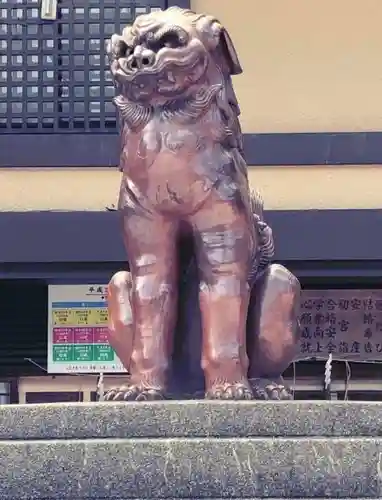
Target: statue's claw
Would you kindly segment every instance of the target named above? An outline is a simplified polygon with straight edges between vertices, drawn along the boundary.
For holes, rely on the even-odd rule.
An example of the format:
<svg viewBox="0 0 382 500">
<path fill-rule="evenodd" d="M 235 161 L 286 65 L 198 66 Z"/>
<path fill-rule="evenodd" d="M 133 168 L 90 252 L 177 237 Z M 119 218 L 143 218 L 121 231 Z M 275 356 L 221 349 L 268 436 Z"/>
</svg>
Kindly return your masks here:
<svg viewBox="0 0 382 500">
<path fill-rule="evenodd" d="M 108 391 L 105 395 L 105 401 L 144 401 L 165 400 L 164 391 L 154 388 L 145 387 L 137 385 L 131 385 L 129 386 L 122 386 L 118 388 L 113 388 Z"/>
<path fill-rule="evenodd" d="M 242 383 L 237 383 L 231 384 L 225 383 L 227 384 L 217 384 L 212 386 L 206 393 L 205 397 L 206 399 L 225 400 L 248 400 L 253 399 L 253 395 L 252 391 L 250 387 Z"/>
<path fill-rule="evenodd" d="M 252 379 L 251 382 L 255 399 L 264 400 L 283 401 L 288 400 L 292 400 L 293 396 L 291 391 L 289 387 L 284 384 L 282 380 L 273 381 L 269 379 L 264 379 L 261 378 L 257 379 Z"/>
</svg>

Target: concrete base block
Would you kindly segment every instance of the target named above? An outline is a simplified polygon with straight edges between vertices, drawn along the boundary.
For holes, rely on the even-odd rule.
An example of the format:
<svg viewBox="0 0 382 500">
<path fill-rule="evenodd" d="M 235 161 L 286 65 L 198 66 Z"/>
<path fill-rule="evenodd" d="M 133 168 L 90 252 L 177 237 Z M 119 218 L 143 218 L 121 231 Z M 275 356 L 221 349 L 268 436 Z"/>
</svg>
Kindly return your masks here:
<svg viewBox="0 0 382 500">
<path fill-rule="evenodd" d="M 75 500 L 86 499 L 182 499 L 331 498 L 382 498 L 382 441 L 379 418 L 381 408 L 380 404 L 324 403 L 289 403 L 163 402 L 162 403 L 120 404 L 5 406 L 0 409 L 0 500 L 45 499 Z"/>
</svg>

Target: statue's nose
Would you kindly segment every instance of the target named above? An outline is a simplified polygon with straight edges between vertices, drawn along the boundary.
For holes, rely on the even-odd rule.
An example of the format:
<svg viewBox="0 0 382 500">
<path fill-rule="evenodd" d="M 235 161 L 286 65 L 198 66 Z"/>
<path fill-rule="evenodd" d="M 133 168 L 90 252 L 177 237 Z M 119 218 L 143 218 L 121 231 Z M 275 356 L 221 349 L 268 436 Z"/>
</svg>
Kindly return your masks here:
<svg viewBox="0 0 382 500">
<path fill-rule="evenodd" d="M 129 64 L 132 69 L 142 69 L 146 67 L 149 67 L 153 65 L 155 61 L 155 53 L 148 49 L 138 49 L 138 46 L 130 58 Z"/>
</svg>

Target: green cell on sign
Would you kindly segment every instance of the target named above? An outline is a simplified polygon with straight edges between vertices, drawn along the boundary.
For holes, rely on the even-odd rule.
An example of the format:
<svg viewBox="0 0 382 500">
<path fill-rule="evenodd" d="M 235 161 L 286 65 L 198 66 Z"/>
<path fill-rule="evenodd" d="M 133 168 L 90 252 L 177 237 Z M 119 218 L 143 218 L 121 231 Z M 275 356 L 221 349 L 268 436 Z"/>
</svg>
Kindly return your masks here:
<svg viewBox="0 0 382 500">
<path fill-rule="evenodd" d="M 72 362 L 74 359 L 74 346 L 72 345 L 57 345 L 53 346 L 53 361 L 56 362 Z"/>
<path fill-rule="evenodd" d="M 74 361 L 92 361 L 94 360 L 93 353 L 93 345 L 83 344 L 76 344 L 78 345 L 74 345 Z"/>
<path fill-rule="evenodd" d="M 114 351 L 109 345 L 101 344 L 97 344 L 99 345 L 94 345 L 94 361 L 100 361 L 105 362 L 114 361 Z"/>
</svg>

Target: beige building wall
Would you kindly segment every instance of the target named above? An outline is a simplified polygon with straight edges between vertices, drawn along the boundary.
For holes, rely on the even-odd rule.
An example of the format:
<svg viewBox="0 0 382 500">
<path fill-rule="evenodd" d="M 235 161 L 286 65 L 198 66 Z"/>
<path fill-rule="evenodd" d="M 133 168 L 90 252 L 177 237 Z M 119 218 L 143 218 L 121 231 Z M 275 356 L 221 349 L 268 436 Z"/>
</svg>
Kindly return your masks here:
<svg viewBox="0 0 382 500">
<path fill-rule="evenodd" d="M 249 178 L 251 187 L 260 191 L 264 198 L 267 209 L 301 209 L 380 208 L 381 203 L 382 170 L 381 166 L 320 166 L 268 167 L 249 167 Z M 72 169 L 44 170 L 20 170 L 16 169 L 0 170 L 0 211 L 49 210 L 104 210 L 106 206 L 116 203 L 119 189 L 120 173 L 114 169 L 88 169 L 81 170 Z"/>
<path fill-rule="evenodd" d="M 380 25 L 382 17 L 382 0 L 191 0 L 193 10 L 215 14 L 230 32 L 244 68 L 244 74 L 236 77 L 234 82 L 242 110 L 243 131 L 247 133 L 272 132 L 317 132 L 382 130 L 382 39 Z M 363 208 L 380 208 L 380 187 L 382 183 L 382 168 L 378 166 L 360 166 L 284 167 L 251 167 L 249 173 L 251 186 L 261 191 L 268 209 Z M 120 175 L 115 169 L 87 169 L 80 170 L 72 169 L 48 170 L 0 170 L 0 210 L 103 210 L 105 206 L 116 202 Z"/>
<path fill-rule="evenodd" d="M 218 17 L 229 31 L 237 48 L 244 71 L 243 75 L 235 77 L 235 86 L 242 109 L 242 123 L 244 132 L 294 132 L 365 131 L 382 129 L 382 66 L 381 62 L 382 46 L 381 26 L 382 0 L 190 0 L 193 10 L 210 13 Z"/>
</svg>

